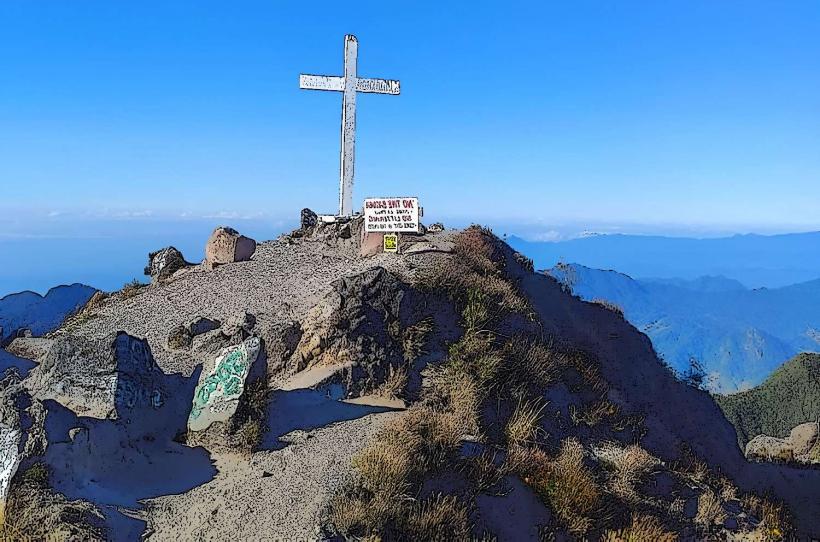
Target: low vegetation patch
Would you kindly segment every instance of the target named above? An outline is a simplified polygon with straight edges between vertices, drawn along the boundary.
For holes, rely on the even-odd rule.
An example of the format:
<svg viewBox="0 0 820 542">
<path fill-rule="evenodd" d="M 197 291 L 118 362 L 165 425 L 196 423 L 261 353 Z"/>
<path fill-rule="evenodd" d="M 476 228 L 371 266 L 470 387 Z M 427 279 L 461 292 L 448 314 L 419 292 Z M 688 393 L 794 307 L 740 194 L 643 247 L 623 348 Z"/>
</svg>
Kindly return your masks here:
<svg viewBox="0 0 820 542">
<path fill-rule="evenodd" d="M 142 289 L 149 285 L 143 283 L 136 279 L 133 280 L 125 284 L 119 293 L 122 299 L 129 299 L 141 293 Z"/>
<path fill-rule="evenodd" d="M 357 478 L 331 501 L 327 530 L 350 540 L 439 540 L 492 539 L 492 533 L 475 533 L 471 521 L 479 510 L 477 496 L 484 493 L 503 497 L 506 478 L 515 477 L 522 481 L 552 513 L 552 524 L 539 527 L 541 534 L 566 533 L 578 539 L 601 539 L 609 541 L 677 540 L 679 531 L 694 539 L 713 535 L 726 517 L 724 503 L 736 499 L 736 490 L 728 479 L 718 477 L 693 457 L 669 467 L 639 445 L 644 432 L 641 416 L 625 413 L 609 398 L 610 388 L 593 356 L 556 345 L 541 335 L 529 305 L 514 279 L 528 269 L 486 229 L 472 226 L 455 238 L 455 255 L 419 275 L 417 287 L 445 291 L 460 313 L 461 337 L 447 348 L 446 359 L 425 368 L 419 400 L 389 424 L 353 460 Z M 683 515 L 686 502 L 675 494 L 650 496 L 641 493 L 660 470 L 683 487 L 698 487 L 696 519 Z M 786 533 L 786 517 L 761 501 L 753 506 L 771 517 L 763 522 L 771 532 Z M 546 391 L 560 384 L 572 398 L 564 407 L 551 405 Z M 406 374 L 389 374 L 384 393 L 395 393 Z M 548 423 L 563 415 L 567 422 L 557 433 Z M 413 334 L 404 333 L 405 340 L 423 344 Z M 406 353 L 423 351 L 405 346 Z"/>
<path fill-rule="evenodd" d="M 49 475 L 47 467 L 41 463 L 35 463 L 24 471 L 18 472 L 12 482 L 6 504 L 4 516 L 0 518 L 0 541 L 31 542 L 44 540 L 55 541 L 70 541 L 74 540 L 93 541 L 104 541 L 105 537 L 101 513 L 90 503 L 83 501 L 69 501 L 62 495 L 54 491 L 48 484 Z"/>
</svg>

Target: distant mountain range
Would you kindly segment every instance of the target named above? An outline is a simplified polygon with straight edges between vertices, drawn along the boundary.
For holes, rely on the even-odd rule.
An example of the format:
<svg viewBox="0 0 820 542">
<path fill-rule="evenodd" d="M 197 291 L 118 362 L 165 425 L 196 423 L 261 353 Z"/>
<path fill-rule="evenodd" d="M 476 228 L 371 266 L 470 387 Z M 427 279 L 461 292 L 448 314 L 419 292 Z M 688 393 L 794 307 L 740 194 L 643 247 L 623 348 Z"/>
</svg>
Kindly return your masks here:
<svg viewBox="0 0 820 542">
<path fill-rule="evenodd" d="M 676 371 L 683 373 L 689 369 L 691 358 L 697 358 L 707 373 L 708 387 L 715 391 L 731 392 L 749 388 L 760 383 L 786 360 L 801 352 L 820 350 L 820 279 L 781 288 L 750 290 L 738 281 L 721 277 L 702 277 L 695 280 L 671 279 L 634 279 L 623 273 L 593 269 L 577 264 L 560 264 L 547 272 L 569 286 L 575 294 L 588 301 L 604 299 L 620 307 L 629 321 L 650 337 L 656 350 Z"/>
<path fill-rule="evenodd" d="M 35 336 L 44 334 L 56 328 L 69 315 L 83 306 L 97 290 L 89 286 L 81 284 L 73 284 L 54 287 L 49 290 L 45 296 L 29 291 L 25 291 L 8 295 L 0 298 L 0 345 L 4 344 L 18 329 L 29 328 Z"/>
<path fill-rule="evenodd" d="M 770 236 L 754 235 L 740 235 L 724 238 L 702 239 L 631 235 L 595 235 L 562 242 L 532 242 L 516 237 L 510 237 L 507 241 L 514 248 L 531 258 L 538 269 L 547 269 L 560 262 L 575 263 L 597 269 L 616 269 L 637 278 L 674 277 L 691 280 L 704 276 L 719 276 L 730 277 L 750 288 L 766 287 L 775 288 L 820 278 L 820 232 L 812 232 Z"/>
</svg>

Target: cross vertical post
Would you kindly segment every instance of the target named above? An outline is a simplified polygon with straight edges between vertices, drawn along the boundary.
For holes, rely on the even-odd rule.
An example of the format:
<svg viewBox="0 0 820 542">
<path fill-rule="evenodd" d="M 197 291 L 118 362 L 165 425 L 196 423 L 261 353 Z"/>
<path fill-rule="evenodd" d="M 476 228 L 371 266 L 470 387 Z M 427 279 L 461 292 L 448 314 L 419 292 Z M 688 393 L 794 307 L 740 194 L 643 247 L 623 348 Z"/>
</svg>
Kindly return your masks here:
<svg viewBox="0 0 820 542">
<path fill-rule="evenodd" d="M 352 194 L 354 178 L 356 111 L 356 92 L 400 95 L 400 81 L 372 78 L 359 78 L 357 72 L 358 41 L 354 35 L 346 35 L 344 53 L 344 76 L 333 76 L 300 74 L 300 88 L 310 90 L 334 91 L 343 93 L 341 132 L 339 195 L 339 217 L 349 217 L 353 215 Z"/>
<path fill-rule="evenodd" d="M 356 109 L 357 61 L 358 42 L 354 35 L 346 35 L 344 51 L 344 83 L 342 117 L 340 163 L 339 216 L 350 216 L 352 212 L 352 191 L 354 176 L 355 145 Z"/>
</svg>

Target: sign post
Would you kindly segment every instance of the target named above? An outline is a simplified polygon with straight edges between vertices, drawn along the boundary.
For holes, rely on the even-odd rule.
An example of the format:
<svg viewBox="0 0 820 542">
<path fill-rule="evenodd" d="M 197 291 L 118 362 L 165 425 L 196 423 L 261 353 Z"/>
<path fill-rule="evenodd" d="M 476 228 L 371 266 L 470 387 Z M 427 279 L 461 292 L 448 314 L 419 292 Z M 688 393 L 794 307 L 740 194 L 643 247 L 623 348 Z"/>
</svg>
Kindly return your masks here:
<svg viewBox="0 0 820 542">
<path fill-rule="evenodd" d="M 420 215 L 420 210 L 417 197 L 390 197 L 388 198 L 365 198 L 364 205 L 365 231 L 369 233 L 403 232 L 408 233 L 418 233 L 420 229 L 419 219 Z"/>
</svg>

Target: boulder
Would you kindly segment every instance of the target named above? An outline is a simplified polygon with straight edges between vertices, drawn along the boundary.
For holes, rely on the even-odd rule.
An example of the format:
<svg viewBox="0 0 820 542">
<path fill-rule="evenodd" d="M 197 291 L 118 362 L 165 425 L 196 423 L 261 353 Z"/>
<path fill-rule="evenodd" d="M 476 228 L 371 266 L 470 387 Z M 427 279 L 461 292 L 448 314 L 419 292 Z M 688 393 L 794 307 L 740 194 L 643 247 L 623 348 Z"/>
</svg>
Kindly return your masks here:
<svg viewBox="0 0 820 542">
<path fill-rule="evenodd" d="M 256 249 L 257 243 L 252 239 L 242 235 L 238 232 L 230 227 L 220 226 L 214 230 L 207 242 L 205 252 L 205 262 L 207 267 L 211 269 L 218 265 L 228 264 L 238 262 L 250 260 Z"/>
<path fill-rule="evenodd" d="M 300 217 L 300 229 L 304 231 L 309 230 L 315 227 L 318 223 L 318 215 L 309 208 L 305 208 L 301 210 Z"/>
<path fill-rule="evenodd" d="M 794 451 L 791 442 L 787 439 L 781 439 L 764 435 L 758 435 L 748 442 L 745 449 L 746 458 L 750 460 L 763 461 L 778 461 L 789 462 L 794 459 Z"/>
<path fill-rule="evenodd" d="M 246 381 L 258 357 L 260 349 L 260 342 L 258 338 L 252 337 L 238 345 L 226 348 L 220 354 L 205 365 L 194 393 L 192 406 L 188 420 L 188 428 L 190 432 L 199 432 L 207 429 L 216 422 L 228 422 L 235 413 L 246 386 Z"/>
<path fill-rule="evenodd" d="M 32 337 L 28 338 L 15 338 L 6 348 L 7 352 L 17 357 L 34 361 L 38 361 L 41 357 L 45 355 L 53 343 L 52 339 L 37 337 Z"/>
<path fill-rule="evenodd" d="M 169 349 L 176 350 L 188 348 L 192 345 L 192 337 L 186 325 L 180 324 L 173 327 L 169 333 L 167 343 Z"/>
<path fill-rule="evenodd" d="M 57 338 L 38 366 L 33 369 L 24 383 L 34 397 L 41 401 L 52 399 L 79 415 L 97 418 L 121 419 L 128 420 L 143 416 L 145 411 L 156 410 L 162 406 L 168 394 L 164 387 L 164 375 L 154 360 L 147 342 L 121 332 L 103 339 L 90 339 L 66 335 Z"/>
<path fill-rule="evenodd" d="M 363 257 L 374 256 L 383 253 L 383 240 L 384 234 L 382 233 L 372 232 L 368 233 L 362 227 L 361 232 L 359 255 Z"/>
<path fill-rule="evenodd" d="M 299 370 L 317 365 L 333 365 L 349 367 L 344 385 L 350 397 L 373 389 L 385 380 L 391 366 L 397 367 L 404 361 L 401 345 L 401 330 L 405 328 L 412 312 L 411 289 L 381 267 L 375 267 L 365 272 L 340 279 L 331 284 L 331 290 L 319 304 L 310 311 L 302 326 L 303 334 L 292 357 L 291 364 Z"/>
<path fill-rule="evenodd" d="M 191 347 L 194 337 L 217 329 L 221 326 L 219 321 L 202 317 L 199 317 L 187 324 L 181 324 L 173 327 L 169 333 L 168 340 L 168 347 L 171 349 L 185 349 Z"/>
<path fill-rule="evenodd" d="M 287 318 L 275 318 L 265 314 L 260 314 L 257 318 L 254 333 L 260 337 L 266 357 L 267 378 L 269 382 L 273 379 L 284 374 L 292 374 L 297 369 L 288 363 L 302 336 L 301 326 L 297 321 Z"/>
<path fill-rule="evenodd" d="M 228 318 L 221 328 L 222 333 L 227 337 L 240 336 L 243 340 L 250 335 L 256 323 L 256 319 L 254 315 L 245 311 L 241 311 L 234 314 Z"/>
<path fill-rule="evenodd" d="M 788 439 L 792 446 L 794 455 L 799 456 L 808 454 L 818 441 L 818 422 L 809 422 L 797 426 L 791 430 L 790 435 Z"/>
<path fill-rule="evenodd" d="M 149 253 L 148 258 L 148 264 L 144 270 L 144 274 L 151 277 L 152 282 L 156 282 L 166 280 L 179 270 L 191 265 L 184 258 L 182 253 L 172 245 L 157 251 Z"/>
</svg>

